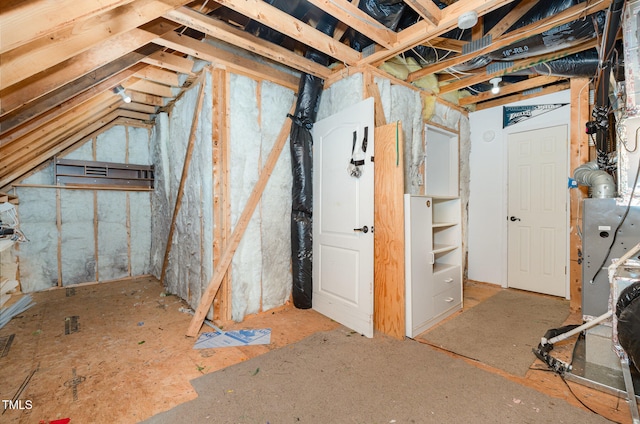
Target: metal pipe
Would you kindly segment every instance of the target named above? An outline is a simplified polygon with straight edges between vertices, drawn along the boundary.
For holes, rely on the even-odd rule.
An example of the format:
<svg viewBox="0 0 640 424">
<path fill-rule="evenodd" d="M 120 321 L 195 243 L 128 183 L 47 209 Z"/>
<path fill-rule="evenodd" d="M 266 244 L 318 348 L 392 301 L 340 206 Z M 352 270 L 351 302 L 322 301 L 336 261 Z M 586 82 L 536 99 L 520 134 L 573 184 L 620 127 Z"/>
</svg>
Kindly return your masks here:
<svg viewBox="0 0 640 424">
<path fill-rule="evenodd" d="M 596 162 L 592 161 L 579 166 L 574 172 L 574 179 L 581 185 L 590 187 L 590 196 L 596 198 L 610 198 L 615 197 L 616 191 L 613 177 L 605 171 L 601 170 Z"/>
</svg>

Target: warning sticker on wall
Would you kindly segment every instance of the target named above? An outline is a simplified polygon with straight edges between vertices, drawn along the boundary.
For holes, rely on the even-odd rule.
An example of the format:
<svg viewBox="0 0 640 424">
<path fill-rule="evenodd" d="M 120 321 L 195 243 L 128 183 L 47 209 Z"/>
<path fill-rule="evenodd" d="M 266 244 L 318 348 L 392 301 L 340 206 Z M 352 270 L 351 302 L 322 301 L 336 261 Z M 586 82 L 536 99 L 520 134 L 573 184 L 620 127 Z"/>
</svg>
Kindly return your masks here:
<svg viewBox="0 0 640 424">
<path fill-rule="evenodd" d="M 560 104 L 549 104 L 539 105 L 517 106 L 503 106 L 503 128 L 513 125 L 526 120 L 543 114 L 559 108 L 568 104 L 569 103 L 564 103 Z"/>
</svg>

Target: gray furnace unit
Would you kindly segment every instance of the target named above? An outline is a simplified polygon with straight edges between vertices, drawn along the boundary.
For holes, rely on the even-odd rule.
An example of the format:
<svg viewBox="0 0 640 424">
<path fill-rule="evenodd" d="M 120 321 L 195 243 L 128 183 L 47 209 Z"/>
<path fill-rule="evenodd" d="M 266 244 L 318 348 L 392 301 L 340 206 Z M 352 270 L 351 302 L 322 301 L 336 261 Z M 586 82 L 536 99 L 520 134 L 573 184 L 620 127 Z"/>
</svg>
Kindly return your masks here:
<svg viewBox="0 0 640 424">
<path fill-rule="evenodd" d="M 636 205 L 629 206 L 614 198 L 590 198 L 583 201 L 582 249 L 582 271 L 583 275 L 582 312 L 584 316 L 597 317 L 607 312 L 610 289 L 607 267 L 612 263 L 612 259 L 619 258 L 636 245 L 640 239 L 640 206 Z M 615 236 L 615 244 L 611 247 Z M 624 222 L 620 224 L 624 216 Z"/>
</svg>

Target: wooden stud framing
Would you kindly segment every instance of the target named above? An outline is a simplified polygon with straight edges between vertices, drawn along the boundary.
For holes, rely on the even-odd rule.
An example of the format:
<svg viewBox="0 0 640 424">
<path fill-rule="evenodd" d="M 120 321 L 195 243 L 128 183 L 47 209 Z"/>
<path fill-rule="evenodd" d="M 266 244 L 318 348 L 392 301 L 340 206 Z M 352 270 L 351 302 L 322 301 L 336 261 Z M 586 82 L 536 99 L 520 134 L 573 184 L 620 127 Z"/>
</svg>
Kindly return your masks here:
<svg viewBox="0 0 640 424">
<path fill-rule="evenodd" d="M 207 288 L 203 294 L 186 333 L 190 337 L 195 337 L 198 333 L 202 325 L 208 310 L 215 296 L 219 289 L 223 278 L 233 258 L 235 252 L 239 244 L 273 170 L 288 138 L 291 127 L 291 121 L 286 119 L 273 147 L 268 157 L 242 213 L 238 219 L 228 244 L 216 268 Z M 295 110 L 295 100 L 289 113 L 293 114 Z"/>
<path fill-rule="evenodd" d="M 181 208 L 182 198 L 184 194 L 184 190 L 192 157 L 192 153 L 195 145 L 196 136 L 198 124 L 203 102 L 206 83 L 206 79 L 201 77 L 200 86 L 197 103 L 194 112 L 188 145 L 186 150 L 181 179 L 178 190 L 168 237 L 165 252 L 160 281 L 164 283 L 169 260 L 169 256 L 171 251 L 173 235 L 178 214 Z"/>
<path fill-rule="evenodd" d="M 590 116 L 589 99 L 589 91 L 590 87 L 589 80 L 585 78 L 572 78 L 570 82 L 571 98 L 570 170 L 571 174 L 576 168 L 589 161 L 588 135 L 584 132 L 585 125 Z M 582 186 L 570 190 L 570 234 L 569 247 L 570 267 L 569 271 L 570 285 L 570 309 L 575 312 L 581 310 L 582 296 L 582 270 L 581 263 L 582 259 L 579 254 L 582 250 L 581 239 L 577 230 L 582 227 L 582 217 L 580 213 L 583 199 L 588 197 L 587 187 Z"/>
<path fill-rule="evenodd" d="M 364 87 L 365 98 L 372 97 L 374 98 L 374 121 L 376 127 L 380 127 L 386 125 L 386 120 L 379 90 L 377 85 L 375 81 L 374 75 L 370 72 L 363 73 Z"/>
<path fill-rule="evenodd" d="M 213 166 L 214 202 L 214 271 L 217 267 L 219 259 L 226 248 L 230 235 L 231 218 L 230 205 L 230 169 L 229 128 L 227 124 L 227 117 L 229 113 L 230 83 L 227 71 L 216 68 L 213 72 L 213 144 L 214 162 Z M 221 283 L 220 289 L 214 298 L 213 304 L 214 310 L 214 320 L 229 320 L 231 316 L 231 300 L 230 271 L 229 269 Z"/>
<path fill-rule="evenodd" d="M 56 225 L 58 234 L 57 237 L 57 278 L 58 276 L 57 286 L 61 287 L 63 283 L 62 278 L 62 229 L 61 206 L 61 193 L 59 189 L 55 192 L 56 200 Z"/>
</svg>

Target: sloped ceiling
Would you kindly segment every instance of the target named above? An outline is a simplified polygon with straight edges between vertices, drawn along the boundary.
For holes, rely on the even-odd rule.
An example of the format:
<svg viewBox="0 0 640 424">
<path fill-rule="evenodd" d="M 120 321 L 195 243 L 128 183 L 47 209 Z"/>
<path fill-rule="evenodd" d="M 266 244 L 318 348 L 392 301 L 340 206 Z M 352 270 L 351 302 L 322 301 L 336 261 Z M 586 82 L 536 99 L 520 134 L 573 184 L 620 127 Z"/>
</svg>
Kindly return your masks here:
<svg viewBox="0 0 640 424">
<path fill-rule="evenodd" d="M 416 17 L 412 24 L 393 32 L 358 7 L 358 0 L 301 0 L 295 3 L 306 11 L 299 17 L 294 17 L 263 0 L 99 0 L 5 0 L 0 11 L 0 189 L 5 188 L 25 174 L 75 143 L 113 123 L 151 124 L 157 111 L 170 107 L 178 94 L 192 83 L 200 60 L 260 79 L 268 79 L 297 90 L 299 72 L 304 72 L 326 79 L 335 79 L 347 68 L 375 66 L 422 45 L 448 52 L 437 60 L 410 74 L 406 81 L 412 82 L 426 75 L 439 74 L 442 93 L 478 85 L 518 69 L 596 47 L 597 39 L 568 47 L 561 52 L 520 60 L 496 70 L 483 67 L 451 77 L 445 70 L 528 37 L 606 9 L 611 0 L 593 0 L 576 5 L 549 18 L 506 32 L 538 1 L 532 0 L 465 0 L 442 2 L 439 7 L 431 0 L 404 0 L 405 6 Z M 503 87 L 500 97 L 476 90 L 463 101 L 465 105 L 506 102 L 528 90 L 541 87 L 540 94 L 566 88 L 566 77 L 528 76 Z M 468 11 L 476 11 L 481 21 L 469 31 L 472 41 L 491 33 L 491 42 L 470 53 L 461 53 L 467 41 L 446 35 L 457 28 L 459 16 Z M 284 35 L 282 43 L 269 42 L 246 29 L 255 23 Z M 364 53 L 349 46 L 348 36 L 352 29 L 374 42 Z M 325 12 L 338 20 L 336 31 L 330 37 L 314 26 Z M 323 66 L 303 56 L 309 48 L 330 56 L 330 66 Z M 121 84 L 133 101 L 126 103 L 113 90 Z M 483 25 L 483 17 L 490 13 L 498 17 L 494 25 Z M 252 55 L 237 55 L 230 52 L 228 44 L 246 51 Z M 202 42 L 205 37 L 218 42 Z"/>
</svg>

